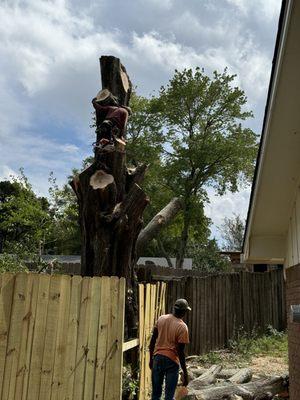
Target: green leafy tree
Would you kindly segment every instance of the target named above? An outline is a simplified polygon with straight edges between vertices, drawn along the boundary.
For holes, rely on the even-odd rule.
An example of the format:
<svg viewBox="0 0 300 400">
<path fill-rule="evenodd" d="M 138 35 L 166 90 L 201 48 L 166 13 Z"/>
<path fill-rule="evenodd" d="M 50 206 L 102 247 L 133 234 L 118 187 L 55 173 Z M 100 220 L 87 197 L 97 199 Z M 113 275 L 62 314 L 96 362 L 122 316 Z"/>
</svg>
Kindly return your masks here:
<svg viewBox="0 0 300 400">
<path fill-rule="evenodd" d="M 230 270 L 231 264 L 229 260 L 225 257 L 221 255 L 219 248 L 215 239 L 208 239 L 201 243 L 194 241 L 190 241 L 187 248 L 187 255 L 193 258 L 193 268 L 205 272 L 217 272 L 221 271 L 225 272 Z"/>
<path fill-rule="evenodd" d="M 225 217 L 222 225 L 220 229 L 221 234 L 224 244 L 224 249 L 230 251 L 240 251 L 242 250 L 245 227 L 245 223 L 240 216 L 235 214 L 232 218 Z"/>
<path fill-rule="evenodd" d="M 48 251 L 55 254 L 80 254 L 81 248 L 81 242 L 80 229 L 78 219 L 78 206 L 75 194 L 68 182 L 61 187 L 59 187 L 54 176 L 52 172 L 49 179 L 50 187 L 49 189 L 50 197 L 51 212 L 53 216 L 53 228 L 51 237 L 46 245 Z M 73 169 L 72 176 L 76 175 L 77 171 Z M 84 160 L 82 164 L 86 165 L 89 160 Z"/>
<path fill-rule="evenodd" d="M 162 122 L 158 115 L 151 113 L 152 104 L 152 100 L 138 95 L 134 92 L 131 97 L 130 105 L 132 110 L 132 114 L 128 121 L 126 139 L 126 150 L 127 164 L 134 166 L 136 166 L 141 163 L 145 163 L 149 165 L 150 171 L 158 164 L 163 150 L 163 144 L 165 139 L 162 133 Z"/>
<path fill-rule="evenodd" d="M 189 238 L 196 214 L 200 203 L 207 201 L 207 190 L 209 186 L 214 187 L 221 196 L 227 189 L 233 192 L 238 190 L 239 184 L 251 181 L 257 148 L 257 138 L 253 131 L 242 126 L 241 122 L 252 116 L 251 112 L 245 110 L 246 96 L 242 90 L 233 86 L 235 75 L 229 75 L 226 70 L 222 73 L 214 72 L 212 79 L 204 74 L 203 70 L 197 69 L 186 69 L 181 72 L 177 71 L 167 86 L 161 88 L 158 99 L 152 101 L 152 111 L 157 113 L 166 129 L 163 159 L 163 167 L 160 171 L 160 183 L 162 187 L 166 187 L 173 195 L 181 197 L 184 203 L 183 216 L 179 234 L 177 238 L 177 267 L 181 267 L 185 256 Z"/>
<path fill-rule="evenodd" d="M 28 180 L 21 169 L 20 176 L 10 181 L 4 181 L 0 182 L 0 227 L 1 251 L 7 253 L 16 253 L 16 246 L 21 251 L 26 252 L 39 253 L 42 244 L 50 233 L 52 221 L 49 209 L 49 204 L 47 199 L 43 197 L 38 197 L 34 192 Z"/>
</svg>

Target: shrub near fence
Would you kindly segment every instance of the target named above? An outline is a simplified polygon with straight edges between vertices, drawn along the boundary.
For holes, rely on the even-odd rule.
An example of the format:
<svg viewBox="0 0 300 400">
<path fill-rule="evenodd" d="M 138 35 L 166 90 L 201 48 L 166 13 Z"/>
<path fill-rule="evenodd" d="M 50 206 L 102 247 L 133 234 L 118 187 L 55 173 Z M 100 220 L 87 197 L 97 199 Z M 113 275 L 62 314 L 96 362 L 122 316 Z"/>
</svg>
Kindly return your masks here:
<svg viewBox="0 0 300 400">
<path fill-rule="evenodd" d="M 282 270 L 263 273 L 251 273 L 245 272 L 211 276 L 200 278 L 191 277 L 185 278 L 180 281 L 169 281 L 167 285 L 167 311 L 171 312 L 173 304 L 177 298 L 186 298 L 191 305 L 192 310 L 187 317 L 187 323 L 189 327 L 191 343 L 188 348 L 188 354 L 202 354 L 208 351 L 226 347 L 230 339 L 234 338 L 239 328 L 249 333 L 255 329 L 264 329 L 269 325 L 280 331 L 286 329 L 285 285 Z"/>
</svg>

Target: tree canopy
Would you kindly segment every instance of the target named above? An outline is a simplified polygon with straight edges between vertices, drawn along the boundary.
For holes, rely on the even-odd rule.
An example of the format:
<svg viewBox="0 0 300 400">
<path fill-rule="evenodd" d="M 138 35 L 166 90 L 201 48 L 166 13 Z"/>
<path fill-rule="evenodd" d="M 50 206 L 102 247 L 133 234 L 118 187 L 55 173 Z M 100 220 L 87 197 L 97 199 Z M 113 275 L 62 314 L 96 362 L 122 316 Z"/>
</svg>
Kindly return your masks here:
<svg viewBox="0 0 300 400">
<path fill-rule="evenodd" d="M 162 158 L 162 166 L 159 179 L 162 187 L 167 188 L 173 195 L 181 197 L 184 203 L 183 216 L 180 230 L 180 234 L 177 238 L 177 267 L 181 267 L 186 251 L 194 220 L 200 209 L 199 205 L 207 201 L 207 190 L 211 185 L 221 196 L 227 190 L 234 192 L 238 190 L 240 184 L 251 181 L 257 149 L 257 136 L 252 130 L 243 126 L 241 122 L 252 116 L 252 112 L 245 109 L 247 100 L 243 91 L 237 87 L 233 86 L 235 75 L 229 75 L 226 70 L 222 73 L 214 72 L 212 79 L 204 73 L 203 69 L 197 68 L 177 71 L 166 87 L 162 87 L 158 97 L 153 100 L 152 111 L 159 115 L 166 130 L 164 134 L 165 140 Z"/>
<path fill-rule="evenodd" d="M 245 228 L 245 224 L 239 215 L 235 214 L 232 218 L 225 217 L 222 225 L 220 228 L 220 230 L 224 245 L 224 249 L 230 251 L 240 251 L 242 250 L 244 235 Z"/>
<path fill-rule="evenodd" d="M 21 170 L 20 177 L 11 181 L 4 181 L 0 182 L 0 251 L 14 252 L 16 244 L 23 248 L 34 252 L 38 252 L 42 240 L 50 233 L 51 227 L 51 215 L 48 200 L 44 197 L 38 197 L 34 192 L 28 180 Z"/>
</svg>

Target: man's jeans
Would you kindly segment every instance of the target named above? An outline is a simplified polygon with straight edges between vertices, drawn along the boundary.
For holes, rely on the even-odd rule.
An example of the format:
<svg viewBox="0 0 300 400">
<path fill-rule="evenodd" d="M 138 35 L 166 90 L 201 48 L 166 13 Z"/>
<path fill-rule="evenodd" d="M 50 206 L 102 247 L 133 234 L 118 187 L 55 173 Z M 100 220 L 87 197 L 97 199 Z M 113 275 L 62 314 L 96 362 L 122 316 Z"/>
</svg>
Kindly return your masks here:
<svg viewBox="0 0 300 400">
<path fill-rule="evenodd" d="M 163 382 L 165 377 L 165 400 L 173 400 L 177 384 L 179 371 L 179 365 L 167 357 L 159 354 L 154 356 L 152 372 L 152 400 L 161 400 Z"/>
</svg>

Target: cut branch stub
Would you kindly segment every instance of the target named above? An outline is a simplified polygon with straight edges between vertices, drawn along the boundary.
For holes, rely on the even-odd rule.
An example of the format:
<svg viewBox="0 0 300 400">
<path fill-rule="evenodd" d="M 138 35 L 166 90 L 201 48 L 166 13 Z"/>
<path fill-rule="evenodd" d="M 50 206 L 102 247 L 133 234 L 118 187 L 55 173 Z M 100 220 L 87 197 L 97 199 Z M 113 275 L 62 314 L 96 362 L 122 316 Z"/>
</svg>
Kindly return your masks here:
<svg viewBox="0 0 300 400">
<path fill-rule="evenodd" d="M 90 181 L 90 185 L 91 185 L 93 189 L 103 189 L 114 182 L 114 177 L 111 175 L 102 170 L 98 170 L 91 176 Z"/>
</svg>

